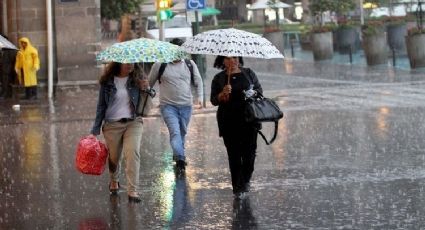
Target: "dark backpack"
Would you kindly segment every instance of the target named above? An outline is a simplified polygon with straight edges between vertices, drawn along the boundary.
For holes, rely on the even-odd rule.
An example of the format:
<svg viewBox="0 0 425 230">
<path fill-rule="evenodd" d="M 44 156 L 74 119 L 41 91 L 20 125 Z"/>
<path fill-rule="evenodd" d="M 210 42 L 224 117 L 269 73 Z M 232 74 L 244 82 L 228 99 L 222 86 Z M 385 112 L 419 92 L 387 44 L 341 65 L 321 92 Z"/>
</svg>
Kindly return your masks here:
<svg viewBox="0 0 425 230">
<path fill-rule="evenodd" d="M 191 80 L 191 84 L 194 85 L 195 85 L 194 78 L 194 73 L 193 66 L 190 60 L 186 59 L 184 59 L 185 62 L 190 71 Z M 160 85 L 161 83 L 161 77 L 163 74 L 168 63 L 161 63 L 158 73 L 158 77 L 157 78 Z"/>
</svg>

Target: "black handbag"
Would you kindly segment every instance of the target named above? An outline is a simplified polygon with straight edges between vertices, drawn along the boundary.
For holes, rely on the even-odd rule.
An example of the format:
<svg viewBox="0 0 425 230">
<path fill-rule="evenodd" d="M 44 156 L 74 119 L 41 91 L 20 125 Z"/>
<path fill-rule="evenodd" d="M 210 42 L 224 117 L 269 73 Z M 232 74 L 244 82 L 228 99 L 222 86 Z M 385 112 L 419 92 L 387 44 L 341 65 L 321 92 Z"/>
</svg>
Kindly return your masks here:
<svg viewBox="0 0 425 230">
<path fill-rule="evenodd" d="M 258 132 L 263 138 L 267 145 L 273 143 L 276 138 L 278 129 L 278 123 L 279 119 L 283 118 L 283 113 L 280 109 L 276 102 L 271 99 L 265 97 L 258 91 L 256 96 L 246 99 L 245 116 L 245 120 L 248 122 L 253 122 L 257 123 L 264 122 L 275 122 L 275 127 L 273 137 L 268 141 L 262 132 L 259 129 Z"/>
</svg>

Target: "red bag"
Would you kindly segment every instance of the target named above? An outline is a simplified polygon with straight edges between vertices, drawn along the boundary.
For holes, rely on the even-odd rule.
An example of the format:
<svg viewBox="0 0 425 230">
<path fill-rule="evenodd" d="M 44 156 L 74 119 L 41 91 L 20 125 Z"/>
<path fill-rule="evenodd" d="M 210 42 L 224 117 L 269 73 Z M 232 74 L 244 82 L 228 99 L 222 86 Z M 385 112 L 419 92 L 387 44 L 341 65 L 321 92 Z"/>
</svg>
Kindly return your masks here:
<svg viewBox="0 0 425 230">
<path fill-rule="evenodd" d="M 76 168 L 81 172 L 85 174 L 96 175 L 101 175 L 105 168 L 106 160 L 108 156 L 106 145 L 97 139 L 96 136 L 90 135 L 80 139 L 77 149 L 76 154 Z"/>
</svg>

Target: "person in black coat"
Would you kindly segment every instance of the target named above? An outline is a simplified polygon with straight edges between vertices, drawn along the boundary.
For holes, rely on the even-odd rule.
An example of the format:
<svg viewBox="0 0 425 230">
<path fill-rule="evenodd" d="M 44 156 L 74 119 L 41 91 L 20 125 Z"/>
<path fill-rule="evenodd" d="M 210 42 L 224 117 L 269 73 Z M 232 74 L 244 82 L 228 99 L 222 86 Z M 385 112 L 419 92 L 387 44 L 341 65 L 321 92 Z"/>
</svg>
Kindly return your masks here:
<svg viewBox="0 0 425 230">
<path fill-rule="evenodd" d="M 236 199 L 243 198 L 250 187 L 250 182 L 254 169 L 257 145 L 257 131 L 261 125 L 257 123 L 250 123 L 245 121 L 244 113 L 245 107 L 245 97 L 253 96 L 257 92 L 262 93 L 262 88 L 255 73 L 250 68 L 243 68 L 243 61 L 242 57 L 230 57 L 218 56 L 215 61 L 214 67 L 224 70 L 214 76 L 211 87 L 211 95 L 210 100 L 213 105 L 218 106 L 217 115 L 217 119 L 219 130 L 219 134 L 223 139 L 227 151 L 232 182 L 233 192 Z"/>
</svg>

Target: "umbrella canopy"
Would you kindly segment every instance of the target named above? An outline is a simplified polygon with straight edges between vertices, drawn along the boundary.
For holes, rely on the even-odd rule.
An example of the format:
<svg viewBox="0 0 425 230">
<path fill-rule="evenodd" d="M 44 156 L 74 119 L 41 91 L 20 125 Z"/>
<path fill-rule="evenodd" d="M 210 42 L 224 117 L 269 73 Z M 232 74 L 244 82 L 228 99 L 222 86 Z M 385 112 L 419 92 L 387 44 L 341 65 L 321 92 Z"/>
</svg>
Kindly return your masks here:
<svg viewBox="0 0 425 230">
<path fill-rule="evenodd" d="M 206 7 L 206 8 L 200 10 L 200 12 L 201 12 L 203 16 L 210 16 L 217 15 L 221 13 L 221 11 L 215 8 L 210 7 Z"/>
<path fill-rule="evenodd" d="M 122 63 L 129 63 L 152 62 L 160 62 L 165 63 L 170 62 L 181 59 L 187 58 L 187 54 L 178 46 L 170 43 L 152 39 L 144 38 L 141 38 L 128 41 L 113 44 L 113 45 L 102 51 L 97 55 L 96 59 L 100 61 L 110 62 L 111 61 Z"/>
<path fill-rule="evenodd" d="M 289 8 L 293 6 L 279 1 L 278 1 L 274 4 L 268 4 L 268 0 L 258 0 L 258 1 L 252 4 L 251 7 L 247 8 L 250 10 L 270 9 L 271 8 Z"/>
<path fill-rule="evenodd" d="M 8 40 L 2 36 L 0 34 L 0 49 L 13 49 L 17 50 L 17 47 Z"/>
<path fill-rule="evenodd" d="M 205 54 L 227 56 L 232 56 L 251 57 L 268 59 L 273 58 L 282 58 L 284 57 L 276 47 L 268 40 L 256 34 L 232 28 L 227 29 L 222 29 L 207 31 L 188 39 L 181 47 L 188 53 L 195 54 Z"/>
</svg>

